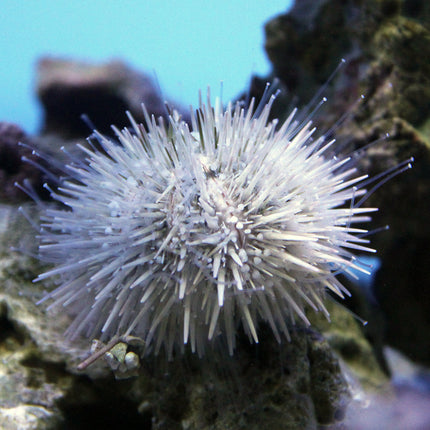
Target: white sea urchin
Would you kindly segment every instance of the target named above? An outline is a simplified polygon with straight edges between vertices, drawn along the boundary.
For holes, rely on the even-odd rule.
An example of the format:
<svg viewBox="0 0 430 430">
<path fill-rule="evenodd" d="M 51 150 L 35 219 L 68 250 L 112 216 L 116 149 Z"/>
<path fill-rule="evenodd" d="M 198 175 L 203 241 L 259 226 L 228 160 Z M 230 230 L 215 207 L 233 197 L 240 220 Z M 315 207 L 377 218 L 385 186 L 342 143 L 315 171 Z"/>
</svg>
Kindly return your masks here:
<svg viewBox="0 0 430 430">
<path fill-rule="evenodd" d="M 328 314 L 323 302 L 326 288 L 341 297 L 348 292 L 336 278 L 338 272 L 358 267 L 350 249 L 373 252 L 361 236 L 367 230 L 355 228 L 351 224 L 370 220 L 367 214 L 376 209 L 359 207 L 358 198 L 366 193 L 362 186 L 368 176 L 358 176 L 349 158 L 337 158 L 329 148 L 334 144 L 323 136 L 315 138 L 311 122 L 301 123 L 295 120 L 295 112 L 277 129 L 277 121 L 267 122 L 273 98 L 261 109 L 261 115 L 253 114 L 253 105 L 246 109 L 239 104 L 229 104 L 225 112 L 219 102 L 212 107 L 209 99 L 193 114 L 191 128 L 173 111 L 167 124 L 149 117 L 144 107 L 146 127 L 139 125 L 130 117 L 132 131 L 114 129 L 121 144 L 96 133 L 101 150 L 81 148 L 87 155 L 86 163 L 73 161 L 66 167 L 69 177 L 61 180 L 57 191 L 51 190 L 52 197 L 68 208 L 45 208 L 40 236 L 40 257 L 56 267 L 38 276 L 37 281 L 55 276 L 60 285 L 42 300 L 52 299 L 52 306 L 72 307 L 77 314 L 68 331 L 69 336 L 83 334 L 108 340 L 117 335 L 134 335 L 144 339 L 148 349 L 158 351 L 163 344 L 170 356 L 175 347 L 190 343 L 192 350 L 202 354 L 206 343 L 219 335 L 226 339 L 229 352 L 233 353 L 237 328 L 241 324 L 251 341 L 258 342 L 257 325 L 263 320 L 270 326 L 276 339 L 289 338 L 287 320 L 294 321 L 296 316 L 309 325 L 304 309 L 306 305 Z"/>
</svg>

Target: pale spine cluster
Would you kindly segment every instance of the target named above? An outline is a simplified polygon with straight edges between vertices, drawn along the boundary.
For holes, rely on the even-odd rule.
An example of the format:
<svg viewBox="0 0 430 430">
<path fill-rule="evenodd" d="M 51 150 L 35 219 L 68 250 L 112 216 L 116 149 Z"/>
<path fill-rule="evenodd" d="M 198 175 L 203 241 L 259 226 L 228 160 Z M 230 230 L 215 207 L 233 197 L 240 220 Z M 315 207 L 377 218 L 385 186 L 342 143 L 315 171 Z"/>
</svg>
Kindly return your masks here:
<svg viewBox="0 0 430 430">
<path fill-rule="evenodd" d="M 82 148 L 87 156 L 86 162 L 73 162 L 66 167 L 69 175 L 51 195 L 67 208 L 46 207 L 40 237 L 40 258 L 56 265 L 36 279 L 41 280 L 54 276 L 60 285 L 43 299 L 52 299 L 52 306 L 63 305 L 77 314 L 68 332 L 71 337 L 82 334 L 107 340 L 116 335 L 135 335 L 145 340 L 148 351 L 158 352 L 163 345 L 170 356 L 177 346 L 181 351 L 188 342 L 193 350 L 203 355 L 205 345 L 216 337 L 226 340 L 230 354 L 234 352 L 236 333 L 241 325 L 251 341 L 258 342 L 258 324 L 263 321 L 270 326 L 277 340 L 289 339 L 289 326 L 297 316 L 308 325 L 305 307 L 328 314 L 323 302 L 326 289 L 341 297 L 347 292 L 335 275 L 350 269 L 363 270 L 349 250 L 372 251 L 362 236 L 367 230 L 352 227 L 353 223 L 369 221 L 367 214 L 376 209 L 359 207 L 359 198 L 367 192 L 360 186 L 368 176 L 359 176 L 350 159 L 333 156 L 333 141 L 326 141 L 324 135 L 315 139 L 311 122 L 297 122 L 295 110 L 282 125 L 268 121 L 273 98 L 255 115 L 253 103 L 246 110 L 240 103 L 230 104 L 224 110 L 219 102 L 212 106 L 209 98 L 192 116 L 190 128 L 173 110 L 167 124 L 150 117 L 144 108 L 146 125 L 139 125 L 130 117 L 132 129 L 116 130 L 118 142 L 97 134 L 101 150 Z"/>
</svg>

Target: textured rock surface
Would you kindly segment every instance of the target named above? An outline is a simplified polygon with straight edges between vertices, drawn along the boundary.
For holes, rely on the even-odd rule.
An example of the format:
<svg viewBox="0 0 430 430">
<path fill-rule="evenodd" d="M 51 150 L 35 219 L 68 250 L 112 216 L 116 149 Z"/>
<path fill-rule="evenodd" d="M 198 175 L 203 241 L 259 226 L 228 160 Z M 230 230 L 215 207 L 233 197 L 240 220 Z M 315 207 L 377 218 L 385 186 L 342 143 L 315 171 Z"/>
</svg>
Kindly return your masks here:
<svg viewBox="0 0 430 430">
<path fill-rule="evenodd" d="M 122 397 L 124 386 L 116 383 L 106 365 L 101 361 L 87 370 L 85 374 L 79 374 L 76 370 L 76 366 L 88 353 L 88 340 L 77 340 L 72 343 L 66 342 L 62 334 L 70 321 L 65 314 L 48 315 L 43 308 L 35 304 L 43 293 L 44 285 L 32 284 L 32 280 L 41 269 L 40 264 L 31 258 L 10 251 L 10 246 L 21 247 L 30 252 L 34 252 L 34 232 L 24 218 L 18 214 L 16 206 L 0 205 L 0 424 L 0 428 L 13 430 L 30 429 L 83 429 L 106 428 L 112 425 L 131 425 L 126 428 L 150 428 L 141 426 L 147 422 L 137 413 L 136 406 L 132 400 Z M 28 204 L 24 209 L 34 217 L 35 211 Z"/>
<path fill-rule="evenodd" d="M 329 99 L 326 109 L 322 109 L 317 122 L 328 130 L 342 113 L 352 108 L 350 120 L 337 128 L 337 138 L 346 142 L 348 148 L 355 149 L 374 141 L 388 131 L 391 137 L 370 147 L 362 166 L 372 174 L 376 174 L 412 156 L 416 159 L 412 170 L 388 182 L 367 201 L 381 210 L 374 217 L 374 225 L 390 225 L 390 230 L 373 236 L 372 241 L 382 261 L 382 266 L 378 273 L 374 293 L 382 310 L 384 324 L 369 324 L 369 336 L 399 348 L 412 358 L 430 365 L 430 304 L 428 268 L 426 262 L 430 261 L 430 228 L 427 218 L 430 196 L 430 64 L 430 43 L 428 2 L 387 0 L 346 2 L 334 0 L 330 1 L 297 1 L 291 12 L 275 18 L 266 25 L 266 50 L 274 68 L 274 73 L 299 100 L 306 103 L 324 83 L 341 59 L 345 58 L 347 62 L 342 71 L 337 74 L 325 92 Z M 372 316 L 358 311 L 364 318 L 373 319 L 376 308 L 372 308 Z M 354 105 L 363 93 L 365 98 L 359 105 Z"/>
<path fill-rule="evenodd" d="M 316 428 L 318 424 L 327 423 L 342 417 L 344 407 L 349 399 L 349 393 L 337 359 L 325 341 L 317 335 L 299 330 L 293 336 L 292 342 L 281 347 L 270 341 L 263 342 L 262 348 L 249 347 L 246 340 L 234 358 L 225 357 L 219 353 L 203 360 L 197 360 L 195 356 L 187 361 L 181 360 L 169 364 L 162 373 L 159 366 L 149 366 L 143 370 L 149 377 L 145 381 L 141 376 L 137 382 L 137 386 L 148 395 L 141 400 L 154 415 L 154 429 L 174 429 L 178 428 L 201 429 L 249 428 L 254 429 L 285 428 L 297 429 L 308 428 Z M 152 389 L 148 389 L 148 382 L 151 382 Z"/>
</svg>

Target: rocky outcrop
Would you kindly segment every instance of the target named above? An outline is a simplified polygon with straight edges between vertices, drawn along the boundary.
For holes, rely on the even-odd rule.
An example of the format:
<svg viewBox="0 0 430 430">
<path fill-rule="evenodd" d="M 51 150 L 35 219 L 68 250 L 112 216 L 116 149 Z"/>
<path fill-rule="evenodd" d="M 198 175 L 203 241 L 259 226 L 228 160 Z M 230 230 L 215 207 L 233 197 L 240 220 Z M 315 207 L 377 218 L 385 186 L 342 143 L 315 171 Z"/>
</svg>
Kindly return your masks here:
<svg viewBox="0 0 430 430">
<path fill-rule="evenodd" d="M 428 59 L 430 55 L 430 23 L 427 2 L 401 0 L 355 1 L 297 1 L 289 13 L 276 17 L 266 25 L 266 51 L 273 65 L 273 73 L 304 106 L 325 83 L 342 58 L 346 59 L 345 65 L 332 79 L 323 94 L 329 99 L 315 121 L 324 129 L 329 129 L 346 111 L 350 112 L 347 120 L 336 126 L 336 138 L 344 143 L 347 151 L 355 150 L 376 141 L 387 132 L 391 137 L 372 144 L 360 162 L 365 172 L 376 175 L 411 157 L 415 159 L 412 170 L 389 181 L 369 198 L 366 204 L 380 208 L 374 218 L 374 226 L 390 225 L 390 230 L 370 237 L 382 262 L 374 287 L 374 294 L 377 299 L 383 324 L 369 324 L 368 335 L 401 350 L 410 357 L 422 363 L 430 365 L 430 303 L 428 270 L 430 229 L 427 219 L 430 197 L 430 72 Z M 372 320 L 379 308 L 373 307 L 368 316 L 362 308 L 358 311 L 362 317 Z M 362 94 L 365 99 L 357 103 Z"/>
</svg>

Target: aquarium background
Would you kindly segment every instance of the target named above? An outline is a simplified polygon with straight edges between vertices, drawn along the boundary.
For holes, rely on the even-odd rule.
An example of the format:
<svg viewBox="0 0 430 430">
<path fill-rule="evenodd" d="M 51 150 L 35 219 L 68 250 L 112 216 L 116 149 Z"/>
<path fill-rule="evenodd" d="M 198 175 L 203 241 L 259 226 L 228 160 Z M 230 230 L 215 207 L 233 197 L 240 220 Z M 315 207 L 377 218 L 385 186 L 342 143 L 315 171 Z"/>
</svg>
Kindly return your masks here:
<svg viewBox="0 0 430 430">
<path fill-rule="evenodd" d="M 35 2 L 2 0 L 0 12 L 1 21 L 0 38 L 0 120 L 19 123 L 28 132 L 33 133 L 37 131 L 40 115 L 34 91 L 35 63 L 40 56 L 48 55 L 102 62 L 114 58 L 123 59 L 133 67 L 148 73 L 157 79 L 165 97 L 187 105 L 197 103 L 198 90 L 209 85 L 218 93 L 222 80 L 224 101 L 233 98 L 246 88 L 251 74 L 267 75 L 271 70 L 263 48 L 264 34 L 263 24 L 273 16 L 286 11 L 291 5 L 291 0 L 272 0 L 265 2 L 258 0 L 220 1 L 203 3 L 199 0 L 175 2 L 165 0 L 123 1 L 104 0 L 61 2 L 46 0 Z"/>
</svg>

